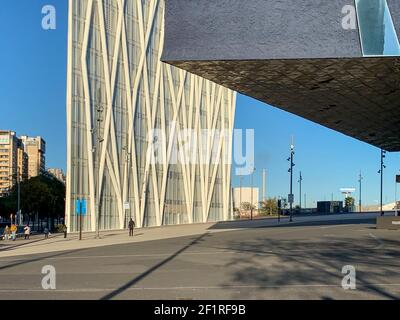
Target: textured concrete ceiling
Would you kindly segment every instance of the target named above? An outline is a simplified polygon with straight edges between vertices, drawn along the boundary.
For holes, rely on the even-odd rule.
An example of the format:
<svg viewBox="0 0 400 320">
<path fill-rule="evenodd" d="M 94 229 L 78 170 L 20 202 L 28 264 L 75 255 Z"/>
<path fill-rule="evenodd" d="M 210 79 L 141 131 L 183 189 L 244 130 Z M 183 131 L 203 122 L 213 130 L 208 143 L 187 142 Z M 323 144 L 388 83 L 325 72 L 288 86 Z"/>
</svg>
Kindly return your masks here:
<svg viewBox="0 0 400 320">
<path fill-rule="evenodd" d="M 390 57 L 372 58 L 309 59 L 230 61 L 168 61 L 169 63 L 239 92 L 315 122 L 347 135 L 389 151 L 400 151 L 400 58 Z"/>
</svg>

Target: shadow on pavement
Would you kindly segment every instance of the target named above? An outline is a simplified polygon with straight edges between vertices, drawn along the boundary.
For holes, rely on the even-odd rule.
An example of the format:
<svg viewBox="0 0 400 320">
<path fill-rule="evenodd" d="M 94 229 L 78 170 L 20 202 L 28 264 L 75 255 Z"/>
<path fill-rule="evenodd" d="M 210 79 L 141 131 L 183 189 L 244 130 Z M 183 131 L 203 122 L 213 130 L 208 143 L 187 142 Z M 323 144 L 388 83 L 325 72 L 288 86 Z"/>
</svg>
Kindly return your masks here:
<svg viewBox="0 0 400 320">
<path fill-rule="evenodd" d="M 18 248 L 35 243 L 43 242 L 44 241 L 48 241 L 49 239 L 45 239 L 43 235 L 43 238 L 42 238 L 35 240 L 22 240 L 22 239 L 19 241 L 25 241 L 21 243 L 17 242 L 19 244 L 14 244 L 12 243 L 17 243 L 10 240 L 6 241 L 2 246 L 7 246 L 4 248 L 0 247 L 0 252 L 3 252 L 12 250 Z M 60 237 L 58 236 L 53 236 L 55 237 L 51 237 L 50 239 L 54 239 Z M 10 242 L 10 245 L 8 245 L 8 242 Z"/>
<path fill-rule="evenodd" d="M 38 257 L 35 255 L 37 257 L 33 258 L 26 258 L 24 259 L 16 257 L 15 256 L 13 260 L 11 260 L 13 263 L 2 266 L 0 266 L 0 270 L 4 270 L 7 269 L 21 265 L 28 264 L 33 262 L 37 262 L 39 261 L 66 255 L 66 254 L 70 254 L 80 252 L 87 250 L 88 249 L 77 249 L 75 250 L 71 250 L 67 252 L 64 251 L 49 255 L 43 256 L 42 255 Z"/>
<path fill-rule="evenodd" d="M 364 238 L 361 243 L 355 243 L 353 238 L 342 238 L 338 241 L 322 240 L 313 241 L 306 239 L 278 240 L 259 238 L 250 242 L 234 241 L 228 246 L 218 248 L 237 252 L 229 262 L 224 265 L 225 270 L 229 270 L 230 280 L 222 285 L 228 290 L 232 283 L 244 286 L 255 286 L 252 292 L 253 298 L 263 299 L 266 289 L 272 290 L 278 294 L 282 287 L 308 286 L 312 285 L 323 286 L 337 286 L 342 291 L 341 285 L 344 274 L 340 273 L 345 265 L 356 266 L 357 291 L 364 289 L 366 293 L 373 294 L 375 298 L 399 299 L 400 296 L 396 296 L 377 284 L 388 284 L 399 283 L 400 257 L 400 241 L 394 240 L 385 240 L 385 246 L 380 249 L 375 239 Z M 318 299 L 332 299 L 327 292 Z M 299 298 L 306 293 L 302 291 L 295 297 Z M 239 294 L 231 299 L 242 299 Z M 272 259 L 264 259 L 267 255 Z M 270 290 L 268 296 L 272 296 Z M 307 289 L 313 291 L 312 287 Z"/>
<path fill-rule="evenodd" d="M 198 237 L 193 239 L 191 242 L 176 252 L 152 267 L 145 272 L 136 277 L 119 288 L 104 296 L 99 300 L 110 300 L 136 284 L 140 281 L 148 276 L 158 269 L 166 264 L 171 261 L 182 253 L 190 248 L 195 245 L 201 242 L 205 237 L 210 234 L 206 233 Z"/>
<path fill-rule="evenodd" d="M 314 217 L 309 217 L 315 219 L 311 220 L 301 220 L 300 219 L 304 217 L 293 217 L 293 222 L 290 223 L 288 217 L 282 218 L 280 223 L 276 218 L 272 219 L 270 218 L 253 220 L 254 221 L 247 220 L 224 222 L 218 222 L 208 228 L 209 230 L 228 229 L 234 229 L 261 228 L 297 227 L 302 226 L 319 226 L 342 225 L 367 224 L 376 225 L 376 217 L 367 216 L 365 217 L 361 216 L 356 218 L 348 218 L 344 215 L 342 219 L 338 218 L 333 219 L 329 220 L 322 220 L 327 217 L 322 216 Z M 298 219 L 301 221 L 296 221 L 296 218 Z"/>
</svg>

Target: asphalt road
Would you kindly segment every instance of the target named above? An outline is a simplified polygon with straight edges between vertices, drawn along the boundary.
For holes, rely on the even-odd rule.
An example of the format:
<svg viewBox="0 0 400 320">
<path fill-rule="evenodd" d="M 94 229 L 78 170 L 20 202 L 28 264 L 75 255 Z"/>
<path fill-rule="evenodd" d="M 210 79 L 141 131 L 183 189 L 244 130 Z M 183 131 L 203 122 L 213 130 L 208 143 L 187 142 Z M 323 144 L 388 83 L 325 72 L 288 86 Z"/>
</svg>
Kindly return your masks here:
<svg viewBox="0 0 400 320">
<path fill-rule="evenodd" d="M 400 299 L 400 231 L 375 230 L 374 219 L 358 218 L 344 220 L 321 219 L 317 222 L 308 220 L 290 225 L 259 227 L 211 234 L 207 232 L 202 235 L 70 251 L 0 259 L 0 299 L 192 299 Z M 341 285 L 343 277 L 342 268 L 347 265 L 355 266 L 357 290 L 344 290 Z M 44 290 L 41 284 L 43 276 L 42 268 L 47 265 L 54 266 L 56 271 L 56 290 Z M 224 224 L 218 224 L 216 228 L 224 228 Z"/>
</svg>

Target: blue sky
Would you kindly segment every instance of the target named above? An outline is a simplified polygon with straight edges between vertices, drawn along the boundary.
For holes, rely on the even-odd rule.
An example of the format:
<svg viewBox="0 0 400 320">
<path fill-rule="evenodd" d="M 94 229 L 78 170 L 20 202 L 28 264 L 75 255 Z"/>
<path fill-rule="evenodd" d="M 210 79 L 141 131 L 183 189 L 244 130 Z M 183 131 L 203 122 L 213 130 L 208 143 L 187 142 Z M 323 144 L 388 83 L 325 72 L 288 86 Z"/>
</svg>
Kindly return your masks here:
<svg viewBox="0 0 400 320">
<path fill-rule="evenodd" d="M 0 14 L 1 45 L 0 56 L 0 128 L 14 130 L 20 135 L 41 135 L 47 140 L 47 166 L 66 168 L 66 122 L 65 117 L 67 26 L 67 0 L 16 0 L 3 2 Z M 264 167 L 267 171 L 267 196 L 287 195 L 289 183 L 288 162 L 290 139 L 295 136 L 296 156 L 295 179 L 297 183 L 299 171 L 303 172 L 303 189 L 307 196 L 307 205 L 319 200 L 330 200 L 332 192 L 335 199 L 342 199 L 338 189 L 342 187 L 358 187 L 357 179 L 360 169 L 363 173 L 363 199 L 370 204 L 374 204 L 379 198 L 379 161 L 380 151 L 376 148 L 252 99 L 239 95 L 238 100 L 235 127 L 244 129 L 255 128 L 256 172 L 254 176 L 255 185 L 261 187 L 261 174 Z M 394 175 L 400 172 L 400 158 L 398 153 L 388 154 L 386 162 L 384 201 L 394 201 L 395 191 Z M 54 5 L 57 10 L 57 29 L 53 31 L 44 31 L 41 27 L 42 7 L 48 4 Z M 239 177 L 234 177 L 233 182 L 234 186 L 239 186 Z M 250 185 L 250 177 L 244 177 L 244 185 Z M 296 201 L 299 185 L 295 183 Z"/>
</svg>

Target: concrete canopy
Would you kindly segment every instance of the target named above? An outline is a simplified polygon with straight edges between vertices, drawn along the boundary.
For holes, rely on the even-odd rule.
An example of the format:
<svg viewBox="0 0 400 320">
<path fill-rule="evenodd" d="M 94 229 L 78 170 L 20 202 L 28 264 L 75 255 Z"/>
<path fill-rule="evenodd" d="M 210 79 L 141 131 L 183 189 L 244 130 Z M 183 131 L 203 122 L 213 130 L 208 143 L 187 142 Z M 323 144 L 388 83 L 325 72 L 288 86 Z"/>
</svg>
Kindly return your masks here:
<svg viewBox="0 0 400 320">
<path fill-rule="evenodd" d="M 306 1 L 288 0 L 267 1 L 263 0 L 222 0 L 216 1 L 166 0 L 164 61 L 242 93 L 345 134 L 389 151 L 400 151 L 400 57 L 363 57 L 358 26 L 354 29 L 343 29 L 342 22 L 349 5 L 355 7 L 355 0 L 310 0 Z M 400 32 L 400 2 L 392 0 L 387 0 L 396 30 Z"/>
</svg>

